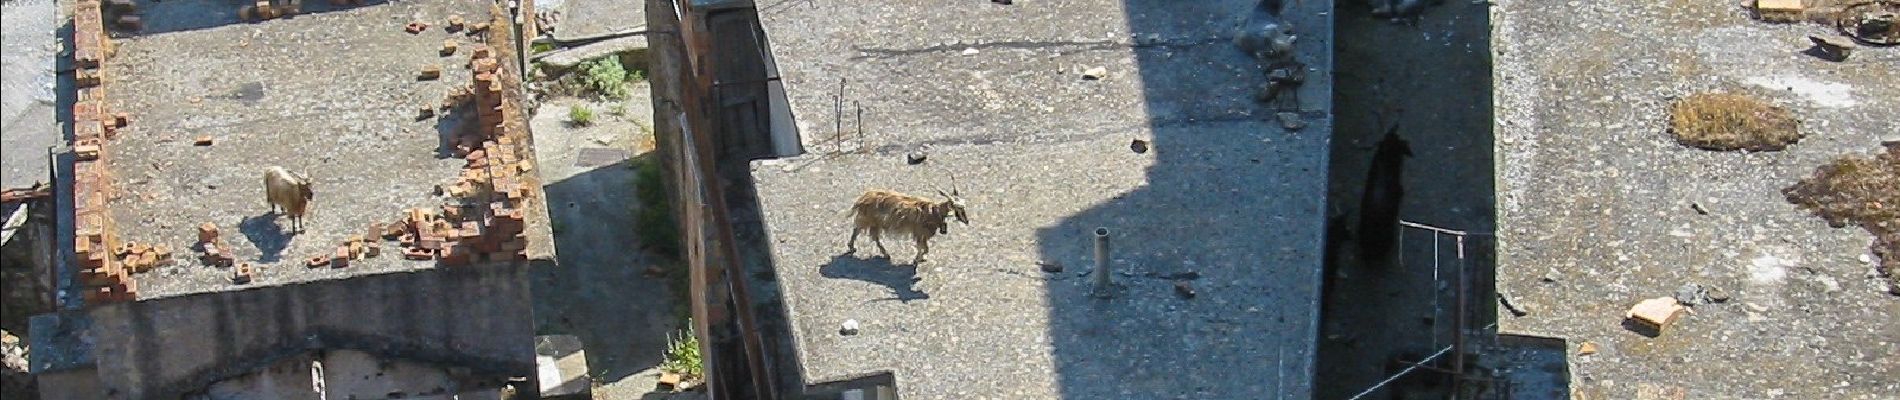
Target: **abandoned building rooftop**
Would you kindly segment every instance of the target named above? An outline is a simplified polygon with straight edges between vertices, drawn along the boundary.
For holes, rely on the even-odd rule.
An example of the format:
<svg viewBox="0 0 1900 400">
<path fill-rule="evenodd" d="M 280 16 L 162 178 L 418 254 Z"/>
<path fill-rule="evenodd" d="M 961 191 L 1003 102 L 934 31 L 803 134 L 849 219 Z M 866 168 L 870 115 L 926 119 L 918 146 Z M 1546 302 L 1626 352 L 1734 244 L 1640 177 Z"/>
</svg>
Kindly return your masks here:
<svg viewBox="0 0 1900 400">
<path fill-rule="evenodd" d="M 1330 2 L 1290 3 L 1287 13 L 1301 34 L 1296 57 L 1309 71 L 1295 101 L 1303 128 L 1283 129 L 1274 108 L 1251 97 L 1266 80 L 1263 70 L 1232 43 L 1235 20 L 1253 5 L 1244 0 L 1159 4 L 1110 0 L 1015 3 L 846 1 L 761 4 L 759 18 L 791 111 L 805 154 L 753 163 L 753 172 L 803 378 L 808 385 L 893 373 L 898 396 L 908 399 L 1170 397 L 1284 399 L 1310 398 L 1318 313 L 1330 96 Z M 967 201 L 969 221 L 932 240 L 928 260 L 914 267 L 909 235 L 887 234 L 883 240 L 893 259 L 880 259 L 868 235 L 859 239 L 857 254 L 844 255 L 852 221 L 844 215 L 857 195 L 875 188 L 938 198 L 936 190 L 956 190 Z M 1095 229 L 1108 229 L 1115 289 L 1107 300 L 1090 297 Z"/>
<path fill-rule="evenodd" d="M 396 224 L 410 208 L 438 210 L 451 200 L 439 192 L 462 176 L 465 160 L 453 151 L 451 138 L 472 126 L 473 113 L 438 108 L 452 93 L 470 84 L 475 73 L 467 67 L 479 37 L 470 29 L 446 32 L 447 20 L 460 17 L 469 26 L 488 20 L 490 3 L 478 1 L 420 0 L 354 6 L 304 1 L 302 14 L 258 22 L 239 21 L 232 5 L 190 2 L 139 2 L 147 22 L 139 34 L 116 38 L 117 52 L 106 62 L 112 107 L 132 119 L 110 144 L 110 169 L 119 193 L 108 207 L 125 242 L 168 248 L 176 261 L 136 275 L 141 299 L 431 268 L 436 261 L 407 259 L 396 243 L 383 243 L 380 256 L 349 260 L 346 267 L 331 264 L 332 255 L 355 235 L 376 241 L 371 224 Z M 313 195 L 302 233 L 292 233 L 291 220 L 266 202 L 264 171 L 275 165 L 311 178 Z M 200 262 L 199 226 L 214 223 L 225 251 L 238 264 L 251 264 L 255 271 L 248 284 L 233 284 L 231 267 L 209 267 Z M 416 33 L 404 29 L 412 20 L 428 24 Z M 429 66 L 440 70 L 439 78 L 420 77 Z M 454 42 L 459 50 L 444 50 L 445 42 Z M 424 108 L 436 110 L 433 118 L 422 114 Z"/>
<path fill-rule="evenodd" d="M 1835 27 L 1818 24 L 1772 24 L 1754 20 L 1730 5 L 1706 4 L 1658 14 L 1662 23 L 1609 16 L 1654 6 L 1646 2 L 1618 0 L 1585 9 L 1551 8 L 1511 1 L 1492 10 L 1495 38 L 1539 37 L 1534 40 L 1497 40 L 1498 202 L 1497 292 L 1509 305 L 1500 307 L 1498 333 L 1564 338 L 1567 342 L 1569 389 L 1578 398 L 1890 398 L 1900 387 L 1900 306 L 1875 270 L 1866 230 L 1834 227 L 1791 202 L 1783 191 L 1838 156 L 1871 157 L 1896 130 L 1892 109 L 1900 109 L 1900 52 L 1866 51 L 1843 63 L 1829 63 L 1793 50 L 1809 46 L 1807 35 L 1834 35 Z M 1668 107 L 1676 100 L 1707 91 L 1753 95 L 1797 115 L 1804 138 L 1782 151 L 1719 152 L 1678 145 L 1669 135 Z M 1674 296 L 1695 299 L 1698 286 L 1719 303 L 1699 305 L 1654 338 L 1617 324 L 1626 311 L 1643 299 Z"/>
</svg>

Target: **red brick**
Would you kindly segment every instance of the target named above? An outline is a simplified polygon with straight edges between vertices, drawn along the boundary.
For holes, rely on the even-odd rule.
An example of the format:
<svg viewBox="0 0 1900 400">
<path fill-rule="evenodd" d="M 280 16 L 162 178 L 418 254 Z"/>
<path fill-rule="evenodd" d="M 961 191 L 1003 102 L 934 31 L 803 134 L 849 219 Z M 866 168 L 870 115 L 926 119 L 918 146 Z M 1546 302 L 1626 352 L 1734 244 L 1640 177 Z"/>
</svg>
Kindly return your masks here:
<svg viewBox="0 0 1900 400">
<path fill-rule="evenodd" d="M 219 236 L 219 231 L 216 225 L 211 222 L 205 222 L 198 227 L 198 241 L 201 243 L 206 243 L 215 242 Z"/>
<path fill-rule="evenodd" d="M 240 263 L 233 269 L 233 273 L 231 279 L 234 284 L 246 284 L 252 281 L 253 273 L 253 267 L 248 263 Z"/>
<path fill-rule="evenodd" d="M 305 261 L 308 268 L 318 268 L 326 266 L 329 264 L 329 257 L 325 256 L 315 256 Z"/>
<path fill-rule="evenodd" d="M 425 249 L 418 247 L 409 247 L 404 249 L 404 258 L 410 260 L 424 261 L 435 259 L 435 253 L 433 250 Z"/>
<path fill-rule="evenodd" d="M 351 258 L 350 250 L 348 246 L 341 246 L 330 256 L 331 268 L 343 268 L 348 266 Z"/>
<path fill-rule="evenodd" d="M 428 24 L 418 21 L 414 22 L 411 22 L 405 25 L 404 28 L 405 32 L 416 34 L 426 30 Z"/>
<path fill-rule="evenodd" d="M 467 265 L 470 261 L 470 257 L 473 253 L 470 248 L 462 245 L 454 245 L 445 247 L 441 250 L 439 262 L 444 265 L 453 266 Z"/>
<path fill-rule="evenodd" d="M 90 161 L 100 159 L 102 148 L 97 145 L 81 145 L 74 147 L 75 154 L 79 161 Z"/>
<path fill-rule="evenodd" d="M 82 69 L 75 70 L 75 84 L 79 87 L 92 87 L 102 85 L 105 75 L 102 69 Z"/>
</svg>

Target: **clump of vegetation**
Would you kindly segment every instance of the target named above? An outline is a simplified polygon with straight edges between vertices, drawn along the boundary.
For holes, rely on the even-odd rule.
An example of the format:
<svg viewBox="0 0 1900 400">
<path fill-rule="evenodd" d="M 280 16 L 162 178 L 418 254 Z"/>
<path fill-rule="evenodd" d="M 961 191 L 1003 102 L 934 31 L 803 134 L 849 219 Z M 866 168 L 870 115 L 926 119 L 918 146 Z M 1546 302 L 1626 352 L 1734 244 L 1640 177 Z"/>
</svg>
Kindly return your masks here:
<svg viewBox="0 0 1900 400">
<path fill-rule="evenodd" d="M 1787 110 L 1744 95 L 1721 93 L 1705 93 L 1688 96 L 1677 101 L 1670 109 L 1671 132 L 1681 144 L 1710 150 L 1725 151 L 1736 150 L 1759 151 L 1780 151 L 1804 138 L 1798 129 L 1798 123 Z"/>
<path fill-rule="evenodd" d="M 537 54 L 546 52 L 551 51 L 555 49 L 555 45 L 553 43 L 541 42 L 531 44 L 530 51 L 531 49 L 531 54 Z"/>
<path fill-rule="evenodd" d="M 681 251 L 681 241 L 674 215 L 665 189 L 664 172 L 661 164 L 655 158 L 648 158 L 636 163 L 635 180 L 635 195 L 640 204 L 640 208 L 636 215 L 636 234 L 647 248 L 670 259 L 677 259 Z"/>
<path fill-rule="evenodd" d="M 699 342 L 696 336 L 690 319 L 682 333 L 677 336 L 670 335 L 667 351 L 660 366 L 662 371 L 681 375 L 681 383 L 678 387 L 692 387 L 688 382 L 700 382 L 704 376 L 704 363 L 700 351 Z"/>
<path fill-rule="evenodd" d="M 589 107 L 583 104 L 578 104 L 570 107 L 568 114 L 568 119 L 570 123 L 576 126 L 587 126 L 592 124 L 594 120 L 594 111 Z"/>
<path fill-rule="evenodd" d="M 585 61 L 579 66 L 581 82 L 585 88 L 605 98 L 618 100 L 628 98 L 630 94 L 630 90 L 628 86 L 630 75 L 623 65 L 619 62 L 618 57 L 612 55 Z"/>
<path fill-rule="evenodd" d="M 1871 157 L 1844 156 L 1819 167 L 1814 175 L 1782 190 L 1789 201 L 1816 214 L 1837 228 L 1853 225 L 1868 230 L 1875 238 L 1871 251 L 1882 260 L 1876 269 L 1890 280 L 1889 291 L 1900 296 L 1900 143 L 1885 144 L 1885 152 Z"/>
</svg>

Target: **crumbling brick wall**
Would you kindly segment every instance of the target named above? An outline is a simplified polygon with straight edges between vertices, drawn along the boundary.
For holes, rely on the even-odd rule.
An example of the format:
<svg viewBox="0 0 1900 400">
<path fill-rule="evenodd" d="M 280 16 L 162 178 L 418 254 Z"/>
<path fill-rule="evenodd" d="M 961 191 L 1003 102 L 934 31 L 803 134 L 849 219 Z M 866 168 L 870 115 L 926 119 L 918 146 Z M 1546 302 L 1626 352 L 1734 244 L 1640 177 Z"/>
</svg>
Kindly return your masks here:
<svg viewBox="0 0 1900 400">
<path fill-rule="evenodd" d="M 416 260 L 435 259 L 441 266 L 460 266 L 492 262 L 524 262 L 528 260 L 527 211 L 540 206 L 533 198 L 539 197 L 540 183 L 533 173 L 532 139 L 528 127 L 528 113 L 522 99 L 521 74 L 515 62 L 518 52 L 512 13 L 498 3 L 491 7 L 491 26 L 484 34 L 485 43 L 474 46 L 469 67 L 474 72 L 471 100 L 477 126 L 456 139 L 456 153 L 466 160 L 461 177 L 447 190 L 460 204 L 445 205 L 441 210 L 409 210 L 400 225 L 404 256 Z M 531 10 L 532 4 L 525 4 L 523 10 Z"/>
<path fill-rule="evenodd" d="M 107 207 L 108 199 L 116 194 L 107 163 L 110 156 L 108 143 L 127 122 L 127 116 L 109 111 L 107 91 L 110 76 L 105 68 L 105 60 L 113 54 L 113 43 L 107 34 L 102 0 L 76 0 L 74 8 L 73 66 L 77 93 L 72 112 L 73 190 L 74 201 L 75 263 L 79 284 L 83 289 L 84 302 L 89 305 L 137 300 L 137 286 L 130 269 L 116 256 L 123 244 Z"/>
</svg>

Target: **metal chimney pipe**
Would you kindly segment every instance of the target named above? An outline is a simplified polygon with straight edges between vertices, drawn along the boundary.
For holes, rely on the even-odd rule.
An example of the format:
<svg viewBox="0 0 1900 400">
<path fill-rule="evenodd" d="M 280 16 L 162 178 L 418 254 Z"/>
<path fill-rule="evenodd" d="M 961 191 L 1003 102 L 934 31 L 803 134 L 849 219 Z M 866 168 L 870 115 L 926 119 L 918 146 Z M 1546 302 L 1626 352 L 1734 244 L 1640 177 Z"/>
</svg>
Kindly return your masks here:
<svg viewBox="0 0 1900 400">
<path fill-rule="evenodd" d="M 1094 296 L 1099 297 L 1110 297 L 1111 284 L 1109 266 L 1110 266 L 1109 243 L 1109 230 L 1104 227 L 1099 227 L 1094 230 L 1094 247 L 1095 263 L 1093 272 L 1094 278 Z"/>
</svg>

